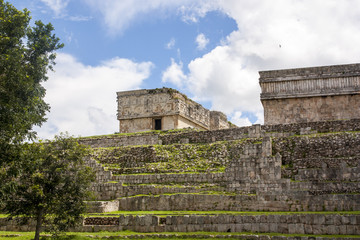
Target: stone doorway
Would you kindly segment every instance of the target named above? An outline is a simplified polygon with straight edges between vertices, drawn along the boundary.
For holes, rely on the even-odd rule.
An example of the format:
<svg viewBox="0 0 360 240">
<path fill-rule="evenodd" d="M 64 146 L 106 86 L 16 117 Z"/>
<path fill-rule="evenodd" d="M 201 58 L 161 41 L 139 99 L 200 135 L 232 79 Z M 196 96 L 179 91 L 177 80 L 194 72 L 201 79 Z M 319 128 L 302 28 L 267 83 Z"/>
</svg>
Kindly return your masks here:
<svg viewBox="0 0 360 240">
<path fill-rule="evenodd" d="M 162 130 L 162 123 L 161 118 L 159 119 L 154 119 L 154 129 L 157 130 Z"/>
</svg>

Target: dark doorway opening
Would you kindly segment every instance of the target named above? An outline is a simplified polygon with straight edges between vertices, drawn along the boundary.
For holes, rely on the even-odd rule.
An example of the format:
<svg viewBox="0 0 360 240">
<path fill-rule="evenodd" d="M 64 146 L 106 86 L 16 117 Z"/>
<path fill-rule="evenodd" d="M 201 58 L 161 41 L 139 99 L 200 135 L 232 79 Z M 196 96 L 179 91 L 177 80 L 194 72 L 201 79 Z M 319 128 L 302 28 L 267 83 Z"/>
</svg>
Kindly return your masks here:
<svg viewBox="0 0 360 240">
<path fill-rule="evenodd" d="M 155 130 L 161 130 L 162 129 L 161 120 L 162 119 L 155 119 Z"/>
</svg>

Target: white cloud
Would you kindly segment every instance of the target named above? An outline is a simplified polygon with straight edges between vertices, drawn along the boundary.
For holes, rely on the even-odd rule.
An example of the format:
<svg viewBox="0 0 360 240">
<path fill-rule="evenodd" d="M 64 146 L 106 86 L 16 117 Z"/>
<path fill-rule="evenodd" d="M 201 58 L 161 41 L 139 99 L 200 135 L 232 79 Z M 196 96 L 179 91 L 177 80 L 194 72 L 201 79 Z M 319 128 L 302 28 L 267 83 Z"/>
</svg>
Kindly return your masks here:
<svg viewBox="0 0 360 240">
<path fill-rule="evenodd" d="M 258 75 L 256 70 L 252 68 L 245 68 L 244 60 L 240 57 L 233 53 L 233 49 L 228 46 L 219 46 L 203 57 L 192 60 L 188 66 L 190 72 L 188 76 L 188 80 L 187 84 L 188 88 L 195 96 L 199 100 L 211 101 L 212 105 L 212 109 L 223 111 L 228 114 L 230 114 L 234 111 L 256 112 L 261 110 L 261 104 L 259 98 L 260 90 L 258 82 Z"/>
<path fill-rule="evenodd" d="M 205 16 L 206 12 L 213 10 L 216 0 L 199 0 L 195 1 L 191 0 L 178 0 L 174 1 L 164 0 L 123 0 L 119 1 L 109 0 L 83 0 L 96 11 L 100 11 L 104 18 L 105 23 L 109 29 L 109 32 L 114 33 L 122 32 L 131 25 L 134 21 L 140 21 L 145 18 L 150 16 L 148 15 L 155 12 L 157 13 L 149 17 L 154 18 L 163 18 L 167 17 L 169 12 L 179 14 L 184 21 L 196 22 L 199 17 Z"/>
<path fill-rule="evenodd" d="M 71 21 L 80 22 L 88 21 L 92 19 L 92 17 L 88 16 L 82 16 L 78 15 L 80 16 L 70 16 L 67 18 Z"/>
<path fill-rule="evenodd" d="M 162 77 L 162 82 L 165 83 L 169 82 L 180 88 L 181 88 L 186 81 L 187 77 L 183 72 L 182 68 L 183 68 L 183 62 L 177 63 L 173 60 L 175 59 L 171 59 L 171 65 L 163 72 Z"/>
<path fill-rule="evenodd" d="M 231 122 L 236 125 L 239 126 L 251 126 L 252 124 L 248 118 L 247 117 L 243 117 L 241 112 L 239 111 L 237 111 L 237 113 L 236 111 L 230 119 L 230 123 Z"/>
<path fill-rule="evenodd" d="M 71 134 L 84 136 L 111 133 L 118 131 L 118 122 L 116 119 L 116 92 L 139 88 L 144 80 L 149 77 L 153 64 L 149 62 L 136 63 L 127 59 L 115 58 L 104 62 L 98 66 L 88 66 L 83 64 L 69 54 L 60 53 L 56 60 L 55 72 L 49 74 L 49 80 L 44 84 L 47 91 L 45 101 L 49 103 L 51 107 L 47 122 L 37 131 L 40 138 L 51 138 L 54 134 L 67 131 Z"/>
<path fill-rule="evenodd" d="M 67 6 L 70 0 L 40 0 L 43 2 L 50 8 L 53 10 L 56 15 L 56 16 L 60 16 L 64 14 L 63 12 L 64 10 Z"/>
<path fill-rule="evenodd" d="M 197 49 L 200 50 L 204 50 L 209 42 L 209 39 L 207 38 L 206 37 L 203 33 L 199 33 L 201 34 L 198 34 L 195 40 L 195 41 L 197 44 Z"/>
<path fill-rule="evenodd" d="M 183 4 L 178 9 L 179 14 L 180 13 L 181 17 L 184 22 L 193 23 L 195 23 L 199 21 L 199 19 L 206 16 L 207 12 L 213 11 L 218 9 L 221 3 L 217 0 L 207 0 L 203 1 L 199 0 L 197 1 L 183 1 Z"/>
<path fill-rule="evenodd" d="M 169 39 L 171 40 L 166 44 L 166 49 L 171 49 L 175 46 L 176 40 L 173 38 Z"/>
</svg>

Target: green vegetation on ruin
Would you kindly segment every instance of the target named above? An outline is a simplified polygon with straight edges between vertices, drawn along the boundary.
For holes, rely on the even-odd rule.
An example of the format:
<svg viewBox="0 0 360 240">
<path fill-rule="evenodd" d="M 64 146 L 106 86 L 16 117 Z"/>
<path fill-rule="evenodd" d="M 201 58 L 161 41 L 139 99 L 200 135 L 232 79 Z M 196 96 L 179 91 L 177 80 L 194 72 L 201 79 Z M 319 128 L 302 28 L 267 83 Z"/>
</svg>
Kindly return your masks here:
<svg viewBox="0 0 360 240">
<path fill-rule="evenodd" d="M 109 182 L 105 182 L 105 185 L 107 183 L 111 184 L 112 183 L 120 183 L 117 181 L 107 181 Z"/>
<path fill-rule="evenodd" d="M 184 128 L 182 129 L 160 130 L 154 130 L 138 132 L 130 133 L 118 133 L 102 135 L 87 136 L 83 137 L 79 137 L 79 140 L 95 139 L 112 138 L 127 136 L 156 135 L 177 134 L 185 133 L 190 132 L 196 132 L 205 131 L 201 129 L 189 128 Z M 342 131 L 340 132 L 323 132 L 304 134 L 294 134 L 290 136 L 289 137 L 289 138 L 294 137 L 305 137 L 303 136 L 312 137 L 317 137 L 329 135 L 340 134 L 348 133 L 351 134 L 355 134 L 360 133 L 360 131 Z M 270 132 L 265 132 L 265 134 L 272 134 L 281 133 L 283 132 L 272 131 L 268 131 Z M 244 135 L 248 135 L 248 133 L 244 133 Z"/>
<path fill-rule="evenodd" d="M 244 137 L 244 139 L 231 141 L 220 141 L 212 143 L 182 144 L 158 145 L 128 146 L 104 148 L 97 148 L 93 150 L 92 157 L 115 175 L 150 174 L 177 173 L 211 173 L 224 172 L 226 167 L 232 159 L 239 158 L 244 152 L 245 146 L 249 144 L 261 144 L 258 138 L 249 139 Z"/>
<path fill-rule="evenodd" d="M 123 183 L 122 186 L 148 186 L 156 188 L 187 188 L 189 187 L 197 189 L 201 189 L 206 188 L 206 189 L 213 188 L 217 188 L 221 187 L 217 184 L 213 183 L 194 183 L 178 182 L 176 183 L 165 182 L 161 183 L 147 183 L 137 184 L 131 183 L 133 184 L 127 184 Z"/>
<path fill-rule="evenodd" d="M 204 174 L 204 172 L 198 172 L 192 171 L 194 172 L 177 172 L 159 173 L 141 173 L 123 174 L 113 174 L 113 176 L 133 176 L 150 175 L 161 174 L 168 175 L 172 175 L 189 174 Z M 217 173 L 223 173 L 225 171 L 225 167 L 221 168 L 220 167 L 218 171 L 209 171 L 205 173 L 212 173 L 210 174 Z"/>
<path fill-rule="evenodd" d="M 98 135 L 82 137 L 79 137 L 79 140 L 85 139 L 97 139 L 110 138 L 128 136 L 132 136 L 151 135 L 158 135 L 173 134 L 177 134 L 189 132 L 195 132 L 204 131 L 204 130 L 192 128 L 184 128 L 182 129 L 160 130 L 154 130 L 138 132 L 130 133 L 118 133 L 103 135 Z"/>
<path fill-rule="evenodd" d="M 146 194 L 140 194 L 122 197 L 119 198 L 127 198 L 142 197 L 146 196 L 147 197 L 156 197 L 165 196 L 184 195 L 213 195 L 232 196 L 237 196 L 241 195 L 252 196 L 256 196 L 256 194 L 248 193 L 250 194 L 244 193 L 245 194 L 232 192 L 218 191 L 202 191 L 193 193 L 195 192 L 190 193 L 184 192 L 171 193 L 155 194 L 150 194 L 152 193 Z"/>
</svg>

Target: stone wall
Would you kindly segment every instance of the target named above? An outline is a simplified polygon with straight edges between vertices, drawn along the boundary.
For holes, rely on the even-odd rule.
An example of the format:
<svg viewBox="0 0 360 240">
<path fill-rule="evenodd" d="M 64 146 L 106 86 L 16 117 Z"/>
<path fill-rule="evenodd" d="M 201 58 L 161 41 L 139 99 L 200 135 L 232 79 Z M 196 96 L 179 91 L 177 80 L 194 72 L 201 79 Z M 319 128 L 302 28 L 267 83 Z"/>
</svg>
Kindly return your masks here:
<svg viewBox="0 0 360 240">
<path fill-rule="evenodd" d="M 203 107 L 199 104 L 189 99 L 184 95 L 175 90 L 167 88 L 161 88 L 163 89 L 139 90 L 120 92 L 117 93 L 118 109 L 118 119 L 120 122 L 120 132 L 123 133 L 146 131 L 155 129 L 155 119 L 159 119 L 161 122 L 161 130 L 177 129 L 187 127 L 193 127 L 201 129 L 210 129 L 210 111 Z"/>
<path fill-rule="evenodd" d="M 360 211 L 359 194 L 344 193 L 336 194 L 329 188 L 337 185 L 329 183 L 329 187 L 319 191 L 315 190 L 311 190 L 312 184 L 290 184 L 284 180 L 282 184 L 266 181 L 262 183 L 246 183 L 238 185 L 243 188 L 237 193 L 218 193 L 208 194 L 204 193 L 188 194 L 184 193 L 157 195 L 141 195 L 129 197 L 123 197 L 119 199 L 119 210 L 130 211 L 180 211 L 184 210 L 191 211 L 264 211 Z M 241 190 L 245 191 L 245 187 L 254 193 L 240 193 Z M 285 186 L 292 186 L 289 190 Z M 305 187 L 310 187 L 310 189 L 305 189 Z"/>
<path fill-rule="evenodd" d="M 71 230 L 75 231 L 94 232 L 99 231 L 120 231 L 127 230 L 139 232 L 195 232 L 199 231 L 214 232 L 241 232 L 264 233 L 271 233 L 275 232 L 283 234 L 302 234 L 323 235 L 327 234 L 336 235 L 357 235 L 360 231 L 360 216 L 356 214 L 352 215 L 322 214 L 300 214 L 280 215 L 276 214 L 256 215 L 224 215 L 201 215 L 167 216 L 166 217 L 151 215 L 136 216 L 128 215 L 122 215 L 119 217 L 108 217 L 104 218 L 96 217 L 89 217 L 84 220 L 83 225 Z M 10 221 L 4 218 L 0 219 L 0 231 L 34 231 L 35 227 L 34 224 L 20 226 L 14 221 Z"/>
<path fill-rule="evenodd" d="M 225 114 L 221 112 L 215 111 L 211 111 L 210 114 L 210 130 L 215 130 L 226 129 L 230 128 L 230 124 L 227 120 L 227 118 Z"/>
<path fill-rule="evenodd" d="M 273 137 L 286 137 L 295 135 L 299 135 L 317 133 L 340 132 L 345 131 L 360 131 L 360 119 L 353 119 L 351 120 L 343 120 L 316 122 L 297 123 L 272 125 L 255 125 L 248 127 L 244 127 L 228 129 L 209 131 L 182 130 L 177 132 L 170 132 L 168 133 L 165 131 L 161 133 L 156 132 L 136 133 L 129 135 L 120 134 L 87 138 L 80 138 L 78 142 L 95 148 L 102 147 L 112 147 L 136 145 L 152 145 L 156 144 L 165 145 L 179 143 L 209 143 L 219 141 L 239 140 L 244 138 Z"/>
<path fill-rule="evenodd" d="M 146 117 L 148 118 L 130 119 L 128 119 L 120 120 L 119 125 L 120 133 L 139 132 L 145 131 L 149 131 L 154 129 L 154 122 L 153 118 Z"/>
<path fill-rule="evenodd" d="M 169 93 L 167 89 L 160 89 L 156 90 L 137 90 L 131 91 L 117 92 L 118 110 L 118 120 L 128 119 L 141 118 L 146 118 L 151 116 L 155 116 L 174 115 L 179 111 L 176 107 L 176 102 Z"/>
<path fill-rule="evenodd" d="M 261 98 L 266 99 L 286 98 L 299 97 L 325 96 L 334 95 L 340 95 L 356 93 L 360 88 L 360 64 L 350 64 L 346 65 L 340 65 L 290 69 L 266 71 L 259 71 L 260 76 L 259 81 L 262 89 Z"/>
<path fill-rule="evenodd" d="M 117 225 L 119 230 L 128 230 L 140 232 L 194 232 L 198 231 L 215 232 L 238 232 L 269 233 L 274 232 L 286 234 L 314 234 L 319 235 L 324 234 L 341 235 L 353 235 L 360 232 L 360 219 L 358 215 L 341 215 L 305 214 L 276 215 L 258 215 L 254 216 L 240 215 L 234 215 L 194 216 L 193 215 L 183 216 L 171 216 L 163 217 L 151 215 L 141 216 L 121 216 L 117 219 L 113 218 L 107 219 L 91 218 L 85 219 L 85 225 Z"/>
<path fill-rule="evenodd" d="M 88 201 L 87 203 L 86 201 L 87 207 L 87 212 L 90 213 L 102 213 L 109 212 L 118 211 L 119 207 L 119 202 L 117 201 Z"/>
<path fill-rule="evenodd" d="M 264 113 L 265 125 L 269 125 L 283 123 L 305 122 L 324 121 L 338 119 L 349 119 L 360 118 L 359 108 L 360 110 L 360 95 L 341 95 L 337 96 L 327 96 L 303 98 L 292 98 L 268 100 L 261 100 L 264 108 Z"/>
<path fill-rule="evenodd" d="M 265 125 L 272 124 L 279 124 L 301 122 L 321 121 L 341 119 L 347 119 L 360 118 L 359 92 L 360 88 L 360 64 L 351 64 L 349 65 L 343 65 L 319 67 L 270 71 L 263 71 L 259 72 L 260 76 L 259 82 L 262 90 L 261 99 L 264 109 L 264 119 Z"/>
<path fill-rule="evenodd" d="M 337 157 L 340 161 L 334 166 L 338 167 L 345 156 L 347 159 L 352 158 L 348 161 L 359 161 L 360 157 L 360 133 L 356 132 L 351 133 L 338 133 L 309 136 L 297 136 L 289 138 L 273 138 L 273 150 L 274 154 L 279 153 L 282 157 L 283 165 L 292 165 L 292 162 L 298 159 L 311 159 L 313 165 L 320 166 L 325 162 L 321 161 L 325 158 L 329 158 L 333 159 L 333 163 Z"/>
</svg>

